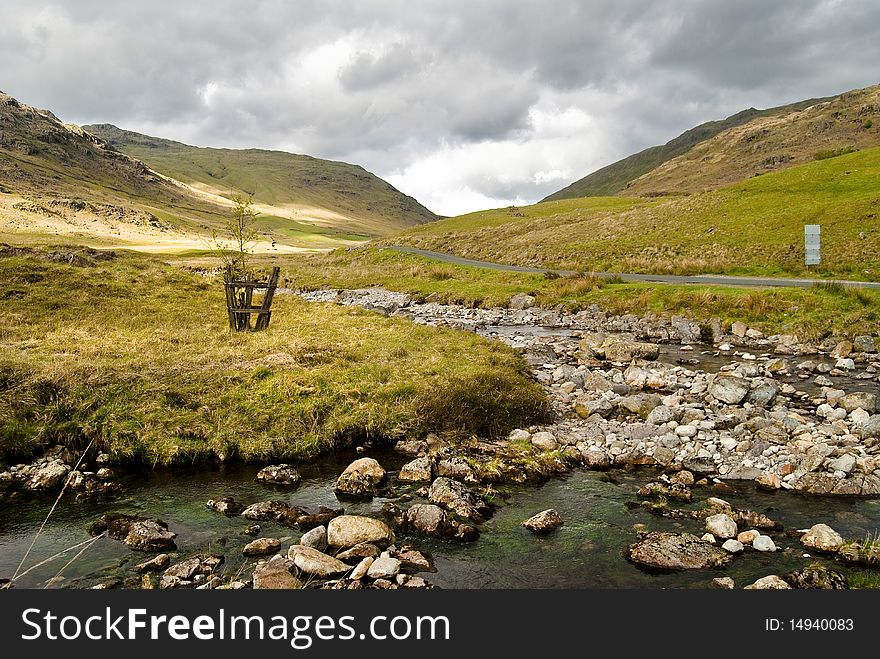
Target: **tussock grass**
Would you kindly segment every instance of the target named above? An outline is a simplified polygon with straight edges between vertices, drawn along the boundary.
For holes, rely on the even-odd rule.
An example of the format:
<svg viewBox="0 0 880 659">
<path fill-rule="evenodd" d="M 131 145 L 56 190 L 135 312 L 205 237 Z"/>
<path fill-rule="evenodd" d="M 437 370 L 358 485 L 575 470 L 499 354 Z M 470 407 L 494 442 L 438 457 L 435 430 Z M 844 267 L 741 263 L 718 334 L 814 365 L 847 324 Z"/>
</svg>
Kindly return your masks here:
<svg viewBox="0 0 880 659">
<path fill-rule="evenodd" d="M 276 295 L 270 330 L 258 333 L 229 333 L 221 284 L 141 256 L 126 255 L 85 268 L 20 257 L 0 259 L 0 295 L 5 307 L 0 319 L 0 456 L 28 456 L 44 445 L 60 443 L 79 448 L 91 441 L 117 459 L 163 465 L 221 458 L 253 461 L 306 458 L 356 440 L 383 440 L 436 432 L 458 435 L 503 433 L 543 417 L 547 401 L 521 358 L 511 350 L 471 334 L 423 327 L 351 308 L 306 303 L 292 296 Z"/>
</svg>

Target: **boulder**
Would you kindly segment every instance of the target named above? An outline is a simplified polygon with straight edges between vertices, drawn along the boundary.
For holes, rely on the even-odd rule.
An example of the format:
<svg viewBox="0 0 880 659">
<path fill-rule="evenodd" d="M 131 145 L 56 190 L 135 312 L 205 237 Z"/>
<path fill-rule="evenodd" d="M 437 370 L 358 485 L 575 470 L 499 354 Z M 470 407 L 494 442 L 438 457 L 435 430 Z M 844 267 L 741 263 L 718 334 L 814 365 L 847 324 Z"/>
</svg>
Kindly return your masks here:
<svg viewBox="0 0 880 659">
<path fill-rule="evenodd" d="M 736 554 L 742 552 L 744 549 L 744 544 L 734 539 L 727 539 L 722 545 L 722 549 L 732 554 Z"/>
<path fill-rule="evenodd" d="M 479 524 L 483 523 L 491 514 L 491 510 L 484 500 L 460 482 L 448 478 L 438 477 L 431 485 L 428 491 L 428 500 L 433 503 L 453 512 L 463 519 Z"/>
<path fill-rule="evenodd" d="M 651 567 L 673 570 L 694 569 L 704 569 L 723 566 L 730 562 L 731 555 L 719 548 L 689 533 L 651 532 L 629 547 L 629 559 L 635 563 Z"/>
<path fill-rule="evenodd" d="M 419 457 L 403 465 L 400 470 L 397 477 L 400 481 L 415 482 L 423 481 L 430 483 L 434 476 L 435 467 L 434 460 L 429 457 Z"/>
<path fill-rule="evenodd" d="M 744 589 L 791 589 L 791 586 L 785 581 L 777 575 L 769 575 L 759 579 L 752 584 L 745 586 Z"/>
<path fill-rule="evenodd" d="M 45 465 L 37 469 L 30 478 L 24 485 L 26 489 L 35 491 L 48 490 L 53 490 L 62 486 L 68 474 L 71 470 L 70 466 L 59 459 L 55 459 L 50 461 Z"/>
<path fill-rule="evenodd" d="M 542 450 L 551 451 L 558 448 L 559 444 L 554 435 L 549 432 L 537 432 L 531 436 L 530 440 L 532 445 Z"/>
<path fill-rule="evenodd" d="M 327 547 L 327 534 L 325 526 L 321 525 L 314 528 L 308 531 L 301 536 L 299 543 L 300 545 L 313 548 L 322 551 Z"/>
<path fill-rule="evenodd" d="M 399 560 L 401 564 L 401 572 L 435 572 L 436 569 L 430 556 L 415 548 L 409 545 L 405 545 L 396 551 L 391 552 L 391 556 Z"/>
<path fill-rule="evenodd" d="M 512 296 L 512 297 L 508 305 L 509 308 L 515 310 L 524 310 L 533 307 L 537 299 L 533 296 L 525 293 L 519 293 Z"/>
<path fill-rule="evenodd" d="M 859 427 L 858 431 L 862 439 L 880 438 L 880 414 L 874 414 Z"/>
<path fill-rule="evenodd" d="M 338 548 L 349 548 L 362 543 L 373 543 L 382 548 L 394 542 L 394 534 L 389 526 L 383 521 L 369 517 L 350 515 L 341 515 L 331 520 L 327 528 L 327 539 L 330 546 Z"/>
<path fill-rule="evenodd" d="M 562 526 L 564 522 L 555 509 L 548 509 L 538 513 L 522 523 L 524 527 L 536 534 L 546 534 Z"/>
<path fill-rule="evenodd" d="M 479 531 L 473 526 L 461 523 L 456 520 L 446 511 L 436 505 L 430 504 L 415 504 L 405 511 L 403 519 L 403 525 L 410 530 L 425 535 L 437 537 L 450 538 L 462 541 L 473 541 L 479 536 Z"/>
<path fill-rule="evenodd" d="M 852 353 L 853 349 L 853 345 L 850 341 L 844 340 L 845 341 L 840 341 L 830 353 L 831 357 L 838 359 L 846 358 Z"/>
<path fill-rule="evenodd" d="M 258 521 L 273 521 L 287 525 L 294 525 L 297 511 L 284 502 L 275 500 L 276 501 L 265 501 L 256 503 L 249 506 L 242 511 L 242 516 L 249 520 Z"/>
<path fill-rule="evenodd" d="M 235 516 L 241 514 L 244 509 L 244 505 L 237 502 L 231 497 L 225 497 L 218 499 L 210 499 L 206 502 L 206 506 L 211 509 L 228 516 Z"/>
<path fill-rule="evenodd" d="M 713 380 L 708 389 L 709 393 L 716 399 L 730 405 L 737 405 L 741 403 L 749 393 L 750 389 L 750 383 L 747 379 L 732 375 L 717 375 Z"/>
<path fill-rule="evenodd" d="M 371 543 L 361 543 L 336 554 L 336 558 L 347 563 L 351 563 L 358 562 L 367 557 L 374 558 L 379 557 L 381 550 L 377 546 Z"/>
<path fill-rule="evenodd" d="M 752 384 L 752 387 L 747 396 L 747 400 L 753 404 L 762 407 L 771 407 L 775 401 L 779 390 L 779 386 L 772 378 L 761 378 Z"/>
<path fill-rule="evenodd" d="M 712 533 L 715 537 L 725 539 L 735 538 L 737 535 L 737 525 L 731 517 L 725 513 L 720 513 L 706 517 L 706 528 L 708 532 Z"/>
<path fill-rule="evenodd" d="M 622 336 L 611 337 L 607 337 L 597 352 L 608 361 L 616 362 L 629 363 L 634 359 L 655 360 L 659 357 L 659 345 L 651 343 L 635 341 L 634 339 Z"/>
<path fill-rule="evenodd" d="M 292 545 L 288 552 L 288 559 L 302 572 L 320 578 L 330 578 L 343 575 L 352 568 L 340 560 L 310 547 L 299 545 Z"/>
<path fill-rule="evenodd" d="M 373 579 L 393 579 L 400 571 L 401 563 L 399 560 L 386 555 L 383 555 L 378 558 L 373 560 L 367 571 L 367 576 Z"/>
<path fill-rule="evenodd" d="M 275 558 L 264 563 L 260 563 L 254 568 L 253 575 L 253 589 L 301 589 L 304 584 L 291 573 L 293 562 L 283 558 Z"/>
<path fill-rule="evenodd" d="M 375 495 L 380 484 L 384 482 L 386 476 L 385 471 L 375 459 L 365 457 L 354 461 L 346 468 L 337 480 L 335 488 L 336 494 L 344 497 L 370 499 Z"/>
<path fill-rule="evenodd" d="M 286 464 L 266 466 L 258 472 L 255 479 L 256 481 L 275 485 L 294 486 L 298 485 L 301 479 L 299 472 L 293 466 Z"/>
<path fill-rule="evenodd" d="M 651 411 L 660 405 L 662 401 L 661 395 L 653 394 L 638 394 L 621 398 L 617 401 L 619 409 L 624 409 L 639 416 L 643 419 L 647 419 Z"/>
<path fill-rule="evenodd" d="M 845 541 L 841 535 L 825 524 L 816 524 L 810 528 L 808 532 L 801 537 L 801 542 L 803 546 L 809 549 L 825 552 L 837 552 L 843 546 Z"/>
<path fill-rule="evenodd" d="M 163 570 L 170 564 L 170 555 L 166 553 L 161 553 L 153 558 L 136 565 L 135 569 L 141 572 L 149 572 Z"/>
<path fill-rule="evenodd" d="M 712 580 L 710 585 L 714 588 L 725 589 L 735 589 L 735 584 L 734 580 L 730 577 L 717 577 Z"/>
<path fill-rule="evenodd" d="M 372 557 L 364 557 L 351 572 L 349 578 L 356 581 L 366 576 L 369 568 L 375 559 Z"/>
<path fill-rule="evenodd" d="M 473 469 L 470 465 L 463 457 L 453 457 L 439 460 L 437 464 L 437 476 L 452 478 L 460 481 L 472 483 L 478 481 Z"/>
<path fill-rule="evenodd" d="M 769 472 L 763 474 L 755 479 L 756 486 L 760 489 L 767 491 L 774 491 L 779 490 L 782 486 L 782 481 L 776 473 Z"/>
<path fill-rule="evenodd" d="M 776 552 L 776 545 L 770 537 L 765 535 L 760 535 L 752 540 L 752 545 L 753 549 L 763 552 Z"/>
<path fill-rule="evenodd" d="M 863 336 L 856 336 L 853 341 L 853 347 L 856 351 L 866 353 L 872 354 L 877 352 L 876 343 L 874 338 L 870 336 Z"/>
<path fill-rule="evenodd" d="M 650 411 L 646 418 L 646 423 L 653 425 L 662 425 L 676 420 L 676 413 L 670 408 L 661 404 Z"/>
<path fill-rule="evenodd" d="M 177 549 L 174 540 L 176 533 L 169 531 L 167 525 L 159 520 L 123 514 L 107 514 L 89 528 L 90 535 L 98 535 L 106 530 L 109 536 L 126 544 L 129 548 L 140 551 L 171 551 Z"/>
<path fill-rule="evenodd" d="M 861 409 L 873 415 L 877 411 L 876 398 L 875 394 L 864 392 L 855 392 L 846 395 L 841 398 L 838 405 L 849 413 L 857 409 Z"/>
<path fill-rule="evenodd" d="M 280 539 L 263 537 L 246 544 L 242 551 L 245 556 L 262 556 L 274 554 L 280 549 L 282 543 Z"/>
<path fill-rule="evenodd" d="M 783 575 L 783 579 L 793 588 L 798 589 L 848 589 L 848 583 L 846 577 L 842 574 L 830 569 L 820 563 L 813 563 L 800 570 L 791 572 Z"/>
</svg>

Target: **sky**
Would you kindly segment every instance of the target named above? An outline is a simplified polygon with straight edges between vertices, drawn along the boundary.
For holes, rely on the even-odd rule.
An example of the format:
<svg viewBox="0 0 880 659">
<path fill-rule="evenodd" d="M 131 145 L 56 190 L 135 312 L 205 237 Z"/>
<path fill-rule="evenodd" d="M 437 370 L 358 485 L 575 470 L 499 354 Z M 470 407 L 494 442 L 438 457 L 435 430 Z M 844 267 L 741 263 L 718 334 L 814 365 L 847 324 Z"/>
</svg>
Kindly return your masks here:
<svg viewBox="0 0 880 659">
<path fill-rule="evenodd" d="M 534 202 L 596 169 L 649 146 L 664 143 L 694 125 L 752 107 L 763 108 L 880 83 L 880 2 L 869 0 L 682 0 L 667 2 L 639 0 L 424 0 L 348 1 L 241 0 L 120 2 L 88 0 L 0 0 L 0 89 L 27 104 L 49 109 L 66 122 L 103 123 L 201 146 L 277 149 L 359 164 L 441 215 Z"/>
</svg>

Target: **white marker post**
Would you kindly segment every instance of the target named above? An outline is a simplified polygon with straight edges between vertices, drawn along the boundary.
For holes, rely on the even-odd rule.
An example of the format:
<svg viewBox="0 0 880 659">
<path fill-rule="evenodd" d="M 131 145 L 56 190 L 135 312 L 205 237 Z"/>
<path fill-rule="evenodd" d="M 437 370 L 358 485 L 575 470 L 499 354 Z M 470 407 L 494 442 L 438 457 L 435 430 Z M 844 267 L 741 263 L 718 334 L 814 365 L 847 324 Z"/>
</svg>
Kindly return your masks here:
<svg viewBox="0 0 880 659">
<path fill-rule="evenodd" d="M 804 225 L 805 241 L 805 264 L 807 267 L 820 264 L 820 225 Z"/>
</svg>

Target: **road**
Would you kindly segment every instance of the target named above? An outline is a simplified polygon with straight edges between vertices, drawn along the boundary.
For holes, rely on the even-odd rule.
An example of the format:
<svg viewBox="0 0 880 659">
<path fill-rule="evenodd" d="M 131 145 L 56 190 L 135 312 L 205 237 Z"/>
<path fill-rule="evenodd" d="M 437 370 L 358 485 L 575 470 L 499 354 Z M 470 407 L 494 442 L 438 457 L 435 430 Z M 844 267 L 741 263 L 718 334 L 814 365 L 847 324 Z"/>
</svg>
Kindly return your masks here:
<svg viewBox="0 0 880 659">
<path fill-rule="evenodd" d="M 817 283 L 835 282 L 846 286 L 858 288 L 880 289 L 880 282 L 865 282 L 845 280 L 751 277 L 716 275 L 674 275 L 596 272 L 588 273 L 600 277 L 618 277 L 625 281 L 671 284 L 691 284 L 736 287 L 793 287 L 808 288 Z M 564 276 L 574 274 L 574 271 L 511 265 L 475 260 L 444 253 L 402 246 L 390 246 L 387 248 L 400 252 L 417 255 L 457 265 L 470 266 L 512 272 L 536 273 L 553 272 Z"/>
</svg>

